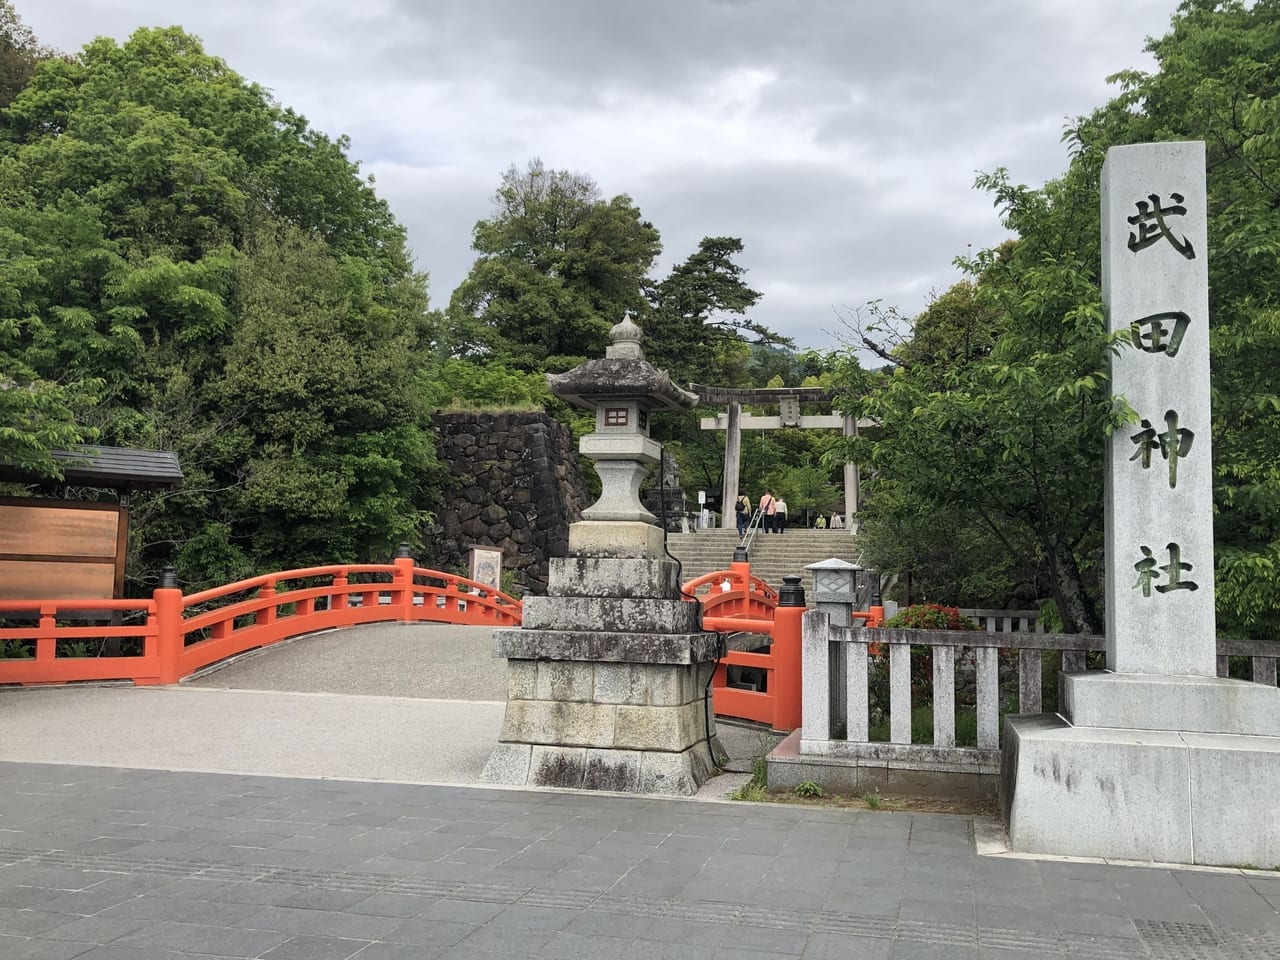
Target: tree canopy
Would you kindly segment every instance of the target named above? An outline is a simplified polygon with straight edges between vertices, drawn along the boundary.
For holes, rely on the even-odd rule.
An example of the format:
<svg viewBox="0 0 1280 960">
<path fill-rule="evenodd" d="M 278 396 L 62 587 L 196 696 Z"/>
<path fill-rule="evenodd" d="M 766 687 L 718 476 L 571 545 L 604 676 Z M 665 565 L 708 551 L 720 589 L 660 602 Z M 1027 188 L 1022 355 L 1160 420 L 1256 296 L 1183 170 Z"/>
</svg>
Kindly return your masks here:
<svg viewBox="0 0 1280 960">
<path fill-rule="evenodd" d="M 447 346 L 455 353 L 523 369 L 564 369 L 603 352 L 609 329 L 627 313 L 641 310 L 643 281 L 661 249 L 658 229 L 643 219 L 630 198 L 622 194 L 606 200 L 595 182 L 584 174 L 549 170 L 535 157 L 523 171 L 512 165 L 504 174 L 494 198 L 495 212 L 475 225 L 473 248 L 480 254 L 468 276 L 453 293 L 448 313 L 450 330 Z"/>
<path fill-rule="evenodd" d="M 1269 637 L 1280 624 L 1280 600 L 1273 590 L 1280 557 L 1280 452 L 1277 441 L 1280 411 L 1280 93 L 1280 1 L 1185 0 L 1172 19 L 1170 32 L 1148 44 L 1157 69 L 1119 74 L 1120 95 L 1069 128 L 1070 162 L 1064 175 L 1039 189 L 1013 185 L 1001 171 L 979 178 L 979 186 L 991 191 L 1016 239 L 1004 249 L 985 253 L 970 263 L 973 301 L 991 312 L 977 324 L 979 354 L 957 351 L 954 336 L 935 343 L 939 317 L 927 310 L 896 370 L 883 384 L 847 382 L 848 403 L 888 415 L 884 443 L 863 454 L 876 459 L 882 485 L 912 492 L 917 528 L 934 522 L 940 511 L 960 509 L 967 522 L 1029 534 L 1006 545 L 1054 581 L 1046 586 L 1068 628 L 1097 629 L 1097 581 L 1103 437 L 1128 411 L 1107 406 L 1106 350 L 1116 348 L 1103 337 L 1098 284 L 1098 185 L 1102 160 L 1110 145 L 1177 139 L 1203 139 L 1207 145 L 1218 622 L 1226 634 Z M 928 436 L 953 465 L 949 471 L 927 469 Z M 1070 598 L 1071 565 L 1081 572 L 1081 606 Z M 917 422 L 933 426 L 926 436 L 917 435 Z"/>
<path fill-rule="evenodd" d="M 0 456 L 17 462 L 93 431 L 104 443 L 175 449 L 187 477 L 181 492 L 135 500 L 131 571 L 140 576 L 172 561 L 190 581 L 235 578 L 257 570 L 386 556 L 397 539 L 414 537 L 426 506 L 434 463 L 418 379 L 426 306 L 425 280 L 410 267 L 402 229 L 346 154 L 346 141 L 328 139 L 177 28 L 136 31 L 124 44 L 100 37 L 73 58 L 45 58 L 3 113 L 0 166 L 0 253 L 9 267 L 0 276 L 0 338 L 4 343 L 0 406 L 39 404 L 28 425 L 0 432 Z"/>
</svg>

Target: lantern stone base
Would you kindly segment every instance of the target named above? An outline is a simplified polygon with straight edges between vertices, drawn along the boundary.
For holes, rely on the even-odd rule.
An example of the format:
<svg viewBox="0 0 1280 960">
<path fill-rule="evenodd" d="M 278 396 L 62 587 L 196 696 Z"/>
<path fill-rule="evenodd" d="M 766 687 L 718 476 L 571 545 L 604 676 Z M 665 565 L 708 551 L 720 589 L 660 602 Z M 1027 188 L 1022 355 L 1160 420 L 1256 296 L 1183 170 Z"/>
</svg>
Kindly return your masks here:
<svg viewBox="0 0 1280 960">
<path fill-rule="evenodd" d="M 1280 867 L 1280 820 L 1274 816 L 1274 798 L 1280 794 L 1280 730 L 1273 726 L 1280 690 L 1247 683 L 1228 691 L 1212 678 L 1133 677 L 1072 675 L 1073 695 L 1064 697 L 1064 708 L 1076 708 L 1075 725 L 1060 715 L 1010 716 L 1005 721 L 1001 777 L 1001 802 L 1013 851 L 1159 862 Z M 1271 730 L 1270 736 L 1201 730 L 1151 729 L 1165 711 L 1162 706 L 1142 720 L 1122 701 L 1132 696 L 1139 705 L 1146 689 L 1184 694 L 1201 687 L 1224 700 L 1187 710 L 1185 717 L 1203 728 L 1214 718 L 1230 730 Z M 1124 718 L 1147 725 L 1144 730 L 1110 725 Z M 1240 717 L 1220 708 L 1228 702 L 1249 715 Z M 1082 725 L 1081 709 L 1098 726 Z M 1102 693 L 1113 693 L 1117 699 L 1109 706 Z"/>
<path fill-rule="evenodd" d="M 715 771 L 710 751 L 714 743 L 714 719 L 708 715 L 707 683 L 714 668 L 714 634 L 672 635 L 655 642 L 646 635 L 526 630 L 497 630 L 499 650 L 508 655 L 508 699 L 499 744 L 481 774 L 484 782 L 690 795 Z M 568 652 L 607 656 L 626 653 L 630 659 L 562 659 Z M 684 663 L 638 661 L 645 646 L 657 660 L 688 658 Z M 540 648 L 554 658 L 515 657 L 508 654 L 532 654 Z"/>
<path fill-rule="evenodd" d="M 663 555 L 663 534 L 661 529 L 651 523 L 636 521 L 599 521 L 583 520 L 569 525 L 568 548 L 570 555 L 583 558 L 646 558 L 655 559 Z"/>
<path fill-rule="evenodd" d="M 551 560 L 548 597 L 526 599 L 522 628 L 494 631 L 496 655 L 508 658 L 507 704 L 499 743 L 481 774 L 485 782 L 685 795 L 692 794 L 713 773 L 714 719 L 710 714 L 709 683 L 719 651 L 717 634 L 700 631 L 700 604 L 679 598 L 676 563 L 663 559 L 573 556 Z"/>
</svg>

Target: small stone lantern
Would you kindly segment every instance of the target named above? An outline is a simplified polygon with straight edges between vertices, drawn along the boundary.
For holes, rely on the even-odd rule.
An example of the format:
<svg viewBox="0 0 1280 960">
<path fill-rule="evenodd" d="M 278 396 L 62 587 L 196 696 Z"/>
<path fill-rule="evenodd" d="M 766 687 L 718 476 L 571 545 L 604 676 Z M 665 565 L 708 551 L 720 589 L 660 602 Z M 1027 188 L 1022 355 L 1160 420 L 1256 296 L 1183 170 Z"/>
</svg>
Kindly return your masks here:
<svg viewBox="0 0 1280 960">
<path fill-rule="evenodd" d="M 816 610 L 829 614 L 832 623 L 841 626 L 849 626 L 851 622 L 850 611 L 857 608 L 859 603 L 858 588 L 858 575 L 863 568 L 839 558 L 833 558 L 809 565 L 805 568 L 813 571 L 814 587 L 812 599 Z"/>
</svg>

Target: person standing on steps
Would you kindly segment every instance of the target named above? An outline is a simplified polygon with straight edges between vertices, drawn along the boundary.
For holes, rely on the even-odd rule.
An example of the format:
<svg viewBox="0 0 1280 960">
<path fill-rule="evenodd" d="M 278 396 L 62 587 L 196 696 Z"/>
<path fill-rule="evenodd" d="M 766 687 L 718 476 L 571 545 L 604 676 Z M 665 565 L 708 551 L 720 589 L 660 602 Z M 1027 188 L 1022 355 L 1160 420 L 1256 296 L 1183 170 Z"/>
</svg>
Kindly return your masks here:
<svg viewBox="0 0 1280 960">
<path fill-rule="evenodd" d="M 774 532 L 774 525 L 777 501 L 767 487 L 760 500 L 759 507 L 761 515 L 761 531 L 766 534 Z"/>
<path fill-rule="evenodd" d="M 776 501 L 776 506 L 774 522 L 774 532 L 780 535 L 785 532 L 785 528 L 787 523 L 787 515 L 788 509 L 784 499 L 778 498 Z"/>
<path fill-rule="evenodd" d="M 738 496 L 734 505 L 737 531 L 739 538 L 743 537 L 749 524 L 751 508 L 750 501 L 743 490 L 739 490 Z"/>
</svg>

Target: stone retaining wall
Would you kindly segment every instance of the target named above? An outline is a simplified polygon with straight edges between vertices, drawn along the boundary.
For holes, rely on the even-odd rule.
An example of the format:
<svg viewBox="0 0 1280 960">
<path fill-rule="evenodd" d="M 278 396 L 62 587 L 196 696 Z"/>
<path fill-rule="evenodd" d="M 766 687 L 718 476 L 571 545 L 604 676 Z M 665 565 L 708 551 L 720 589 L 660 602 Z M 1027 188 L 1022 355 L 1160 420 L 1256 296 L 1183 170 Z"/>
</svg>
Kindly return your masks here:
<svg viewBox="0 0 1280 960">
<path fill-rule="evenodd" d="M 422 565 L 447 571 L 466 570 L 471 545 L 499 546 L 504 552 L 504 570 L 512 571 L 520 590 L 530 594 L 546 593 L 548 559 L 566 555 L 569 524 L 578 520 L 590 500 L 579 466 L 575 447 L 568 428 L 543 413 L 439 413 L 434 417 L 438 458 L 449 471 L 434 524 L 426 528 Z"/>
</svg>

